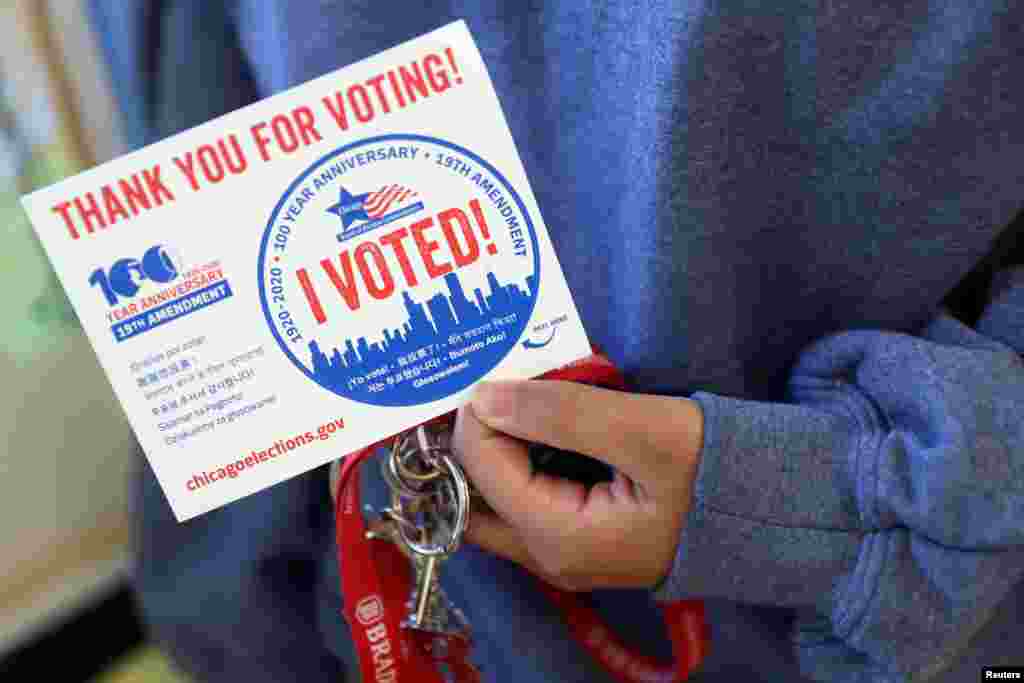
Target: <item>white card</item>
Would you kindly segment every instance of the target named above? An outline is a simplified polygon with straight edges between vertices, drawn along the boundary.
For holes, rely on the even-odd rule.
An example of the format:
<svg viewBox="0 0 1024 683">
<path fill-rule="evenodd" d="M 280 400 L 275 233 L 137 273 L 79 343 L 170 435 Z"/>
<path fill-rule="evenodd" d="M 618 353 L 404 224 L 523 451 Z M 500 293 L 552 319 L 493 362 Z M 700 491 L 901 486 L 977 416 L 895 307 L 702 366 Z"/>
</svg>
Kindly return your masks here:
<svg viewBox="0 0 1024 683">
<path fill-rule="evenodd" d="M 480 53 L 463 22 L 458 22 L 24 197 L 22 200 L 177 517 L 183 521 L 313 468 L 458 407 L 481 379 L 532 377 L 588 355 L 589 345 Z"/>
</svg>

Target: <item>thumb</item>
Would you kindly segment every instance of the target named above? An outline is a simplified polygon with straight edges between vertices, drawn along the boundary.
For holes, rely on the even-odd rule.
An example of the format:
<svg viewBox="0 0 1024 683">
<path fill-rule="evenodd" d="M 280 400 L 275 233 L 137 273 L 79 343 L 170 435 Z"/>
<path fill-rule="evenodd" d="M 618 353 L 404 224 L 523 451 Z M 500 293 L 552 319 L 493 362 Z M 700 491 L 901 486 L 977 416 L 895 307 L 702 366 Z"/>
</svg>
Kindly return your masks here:
<svg viewBox="0 0 1024 683">
<path fill-rule="evenodd" d="M 703 418 L 696 403 L 687 399 L 620 392 L 566 381 L 527 380 L 480 383 L 471 399 L 472 410 L 481 421 L 494 430 L 528 441 L 542 443 L 592 456 L 622 471 L 633 480 L 654 486 L 679 472 L 680 457 L 695 457 L 702 440 Z"/>
<path fill-rule="evenodd" d="M 494 430 L 478 419 L 471 405 L 458 410 L 453 437 L 453 448 L 471 480 L 493 510 L 502 518 L 518 529 L 542 528 L 563 523 L 570 511 L 578 509 L 585 497 L 585 488 L 580 484 L 564 479 L 558 479 L 534 472 L 529 459 L 527 447 L 523 442 Z"/>
</svg>

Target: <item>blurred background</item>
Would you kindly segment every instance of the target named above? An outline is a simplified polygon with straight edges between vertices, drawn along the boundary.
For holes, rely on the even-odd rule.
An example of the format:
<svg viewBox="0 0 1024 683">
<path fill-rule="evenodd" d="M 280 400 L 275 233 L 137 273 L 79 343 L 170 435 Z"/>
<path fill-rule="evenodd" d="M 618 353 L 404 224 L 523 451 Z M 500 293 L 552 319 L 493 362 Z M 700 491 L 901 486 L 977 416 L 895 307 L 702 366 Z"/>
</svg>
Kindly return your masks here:
<svg viewBox="0 0 1024 683">
<path fill-rule="evenodd" d="M 9 0 L 0 7 L 0 228 L 4 235 L 0 258 L 0 287 L 14 310 L 0 330 L 0 502 L 0 681 L 43 680 L 61 681 L 182 683 L 183 679 L 156 649 L 147 645 L 125 578 L 130 569 L 128 479 L 140 456 L 120 407 L 17 200 L 23 194 L 121 154 L 127 149 L 110 77 L 84 3 L 73 0 Z"/>
<path fill-rule="evenodd" d="M 129 426 L 18 201 L 19 197 L 174 131 L 195 125 L 256 98 L 257 92 L 233 46 L 219 4 L 196 0 L 165 3 L 166 23 L 175 23 L 183 39 L 161 42 L 161 50 L 145 49 L 153 36 L 133 25 L 145 4 L 134 0 L 7 0 L 0 3 L 0 234 L 0 289 L 14 310 L 0 329 L 0 597 L 0 683 L 35 681 L 103 683 L 188 683 L 159 650 L 149 643 L 128 585 L 132 518 L 129 479 L 143 464 Z M 976 320 L 987 297 L 987 283 L 992 269 L 1010 249 L 1016 232 L 1009 230 L 994 251 L 945 301 L 962 320 Z M 137 37 L 136 51 L 153 61 L 137 60 L 133 50 L 121 55 L 118 79 L 112 79 L 106 58 L 117 35 Z M 185 83 L 205 92 L 205 98 L 177 98 Z M 148 76 L 160 63 L 164 82 L 156 86 Z M 206 30 L 188 34 L 197 17 Z M 1016 224 L 1024 230 L 1024 214 Z"/>
</svg>

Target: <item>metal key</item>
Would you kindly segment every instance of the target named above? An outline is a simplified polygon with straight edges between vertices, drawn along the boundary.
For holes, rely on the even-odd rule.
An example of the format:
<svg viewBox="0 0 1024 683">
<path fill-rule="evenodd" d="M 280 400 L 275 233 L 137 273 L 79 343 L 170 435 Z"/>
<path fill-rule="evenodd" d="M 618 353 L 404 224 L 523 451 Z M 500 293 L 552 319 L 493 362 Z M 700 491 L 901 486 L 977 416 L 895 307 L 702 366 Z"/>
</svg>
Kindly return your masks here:
<svg viewBox="0 0 1024 683">
<path fill-rule="evenodd" d="M 448 456 L 442 456 L 441 464 L 445 474 L 432 483 L 433 494 L 419 499 L 420 508 L 418 517 L 420 537 L 414 544 L 403 538 L 410 551 L 416 577 L 410 603 L 410 615 L 404 623 L 409 628 L 445 633 L 460 629 L 464 620 L 453 614 L 454 609 L 441 587 L 439 579 L 441 564 L 458 548 L 465 525 L 468 502 L 468 489 L 459 469 L 446 462 Z M 463 488 L 460 494 L 460 480 Z"/>
<path fill-rule="evenodd" d="M 404 627 L 440 633 L 468 633 L 468 623 L 462 613 L 451 604 L 440 585 L 439 570 L 443 561 L 458 548 L 468 521 L 470 488 L 461 466 L 451 458 L 451 451 L 444 432 L 431 431 L 423 426 L 400 436 L 382 469 L 392 492 L 391 507 L 384 511 L 389 521 L 387 536 L 410 558 L 415 574 L 414 587 L 407 606 L 411 614 L 401 623 Z"/>
<path fill-rule="evenodd" d="M 447 632 L 448 612 L 452 608 L 440 585 L 438 571 L 440 563 L 446 558 L 437 555 L 426 557 L 414 555 L 412 560 L 415 573 L 414 588 L 408 604 L 410 611 L 409 615 L 402 623 L 403 627 L 436 632 Z"/>
<path fill-rule="evenodd" d="M 439 577 L 440 566 L 447 556 L 432 556 L 430 557 L 417 557 L 412 561 L 416 572 L 415 588 L 409 604 L 410 614 L 402 623 L 404 627 L 444 634 L 469 636 L 470 626 L 463 612 L 450 601 L 440 584 Z"/>
<path fill-rule="evenodd" d="M 439 580 L 439 570 L 448 555 L 437 555 L 425 556 L 416 554 L 403 542 L 398 530 L 399 523 L 391 508 L 386 508 L 378 519 L 371 523 L 366 538 L 390 541 L 410 560 L 414 575 L 410 597 L 406 604 L 409 614 L 402 623 L 403 627 L 446 634 L 457 633 L 469 633 L 468 623 L 461 611 L 454 607 L 444 592 Z"/>
</svg>

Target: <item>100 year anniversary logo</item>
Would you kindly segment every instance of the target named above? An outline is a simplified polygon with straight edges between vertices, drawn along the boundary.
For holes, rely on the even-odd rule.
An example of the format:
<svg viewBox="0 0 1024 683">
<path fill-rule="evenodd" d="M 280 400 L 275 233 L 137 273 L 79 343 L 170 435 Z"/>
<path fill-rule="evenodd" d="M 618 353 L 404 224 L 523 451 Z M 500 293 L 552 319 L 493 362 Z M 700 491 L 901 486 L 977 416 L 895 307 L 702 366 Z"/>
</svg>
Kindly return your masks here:
<svg viewBox="0 0 1024 683">
<path fill-rule="evenodd" d="M 281 197 L 263 232 L 258 261 L 259 295 L 266 320 L 284 353 L 303 374 L 337 395 L 373 405 L 408 406 L 441 399 L 468 386 L 496 366 L 517 344 L 536 304 L 541 275 L 536 232 L 522 200 L 498 169 L 469 150 L 434 137 L 398 134 L 365 139 L 330 152 L 301 174 Z"/>
<path fill-rule="evenodd" d="M 88 283 L 99 291 L 108 306 L 106 317 L 115 340 L 120 343 L 231 297 L 233 293 L 218 260 L 187 268 L 181 254 L 171 247 L 157 244 L 150 247 L 139 257 L 120 258 L 107 268 L 97 267 L 89 276 Z"/>
</svg>

